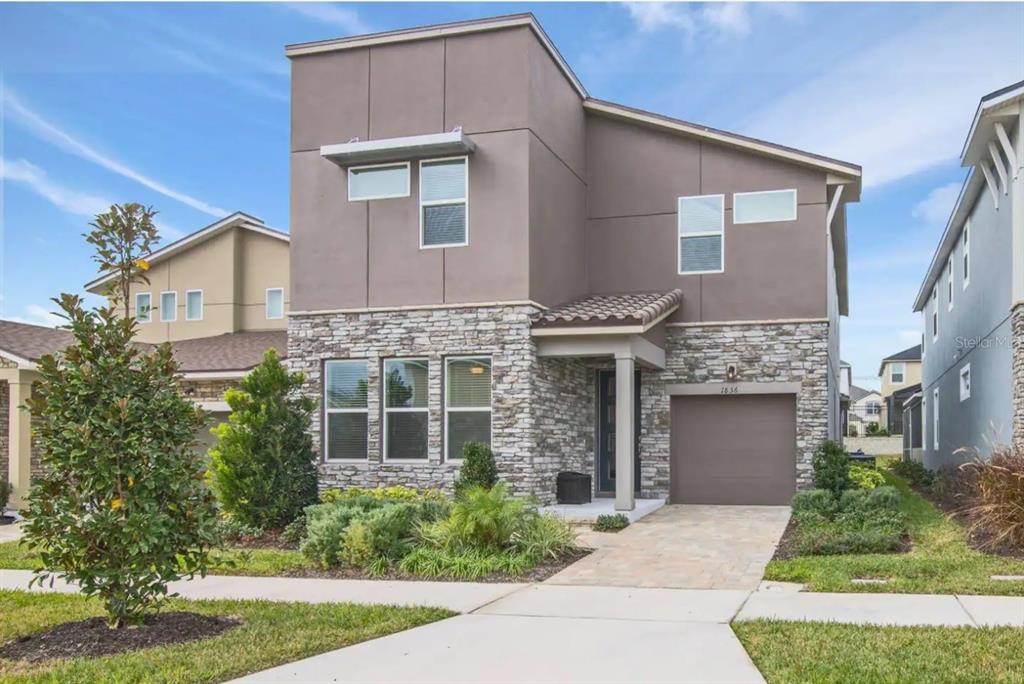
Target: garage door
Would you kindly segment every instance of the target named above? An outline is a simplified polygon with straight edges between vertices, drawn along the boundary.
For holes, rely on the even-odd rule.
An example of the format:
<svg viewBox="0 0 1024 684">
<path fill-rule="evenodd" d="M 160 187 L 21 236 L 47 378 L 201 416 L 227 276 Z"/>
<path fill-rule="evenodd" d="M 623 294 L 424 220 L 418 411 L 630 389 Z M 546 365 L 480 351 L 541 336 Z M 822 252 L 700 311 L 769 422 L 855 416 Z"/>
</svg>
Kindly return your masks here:
<svg viewBox="0 0 1024 684">
<path fill-rule="evenodd" d="M 719 504 L 788 504 L 795 490 L 795 396 L 788 394 L 773 395 L 705 396 L 676 396 L 671 399 L 671 502 L 676 503 Z"/>
</svg>

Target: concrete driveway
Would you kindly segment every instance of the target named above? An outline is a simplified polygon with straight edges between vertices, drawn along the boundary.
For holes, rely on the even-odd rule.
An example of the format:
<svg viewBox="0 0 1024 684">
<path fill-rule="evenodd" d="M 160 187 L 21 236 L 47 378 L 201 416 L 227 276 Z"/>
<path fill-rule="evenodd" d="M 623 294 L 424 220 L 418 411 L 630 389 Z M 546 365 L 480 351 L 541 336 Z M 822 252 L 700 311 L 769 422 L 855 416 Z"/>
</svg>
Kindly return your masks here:
<svg viewBox="0 0 1024 684">
<path fill-rule="evenodd" d="M 616 534 L 586 532 L 581 539 L 582 545 L 596 547 L 595 552 L 549 579 L 548 583 L 559 584 L 672 588 L 756 590 L 789 519 L 790 508 L 782 506 L 667 505 Z"/>
</svg>

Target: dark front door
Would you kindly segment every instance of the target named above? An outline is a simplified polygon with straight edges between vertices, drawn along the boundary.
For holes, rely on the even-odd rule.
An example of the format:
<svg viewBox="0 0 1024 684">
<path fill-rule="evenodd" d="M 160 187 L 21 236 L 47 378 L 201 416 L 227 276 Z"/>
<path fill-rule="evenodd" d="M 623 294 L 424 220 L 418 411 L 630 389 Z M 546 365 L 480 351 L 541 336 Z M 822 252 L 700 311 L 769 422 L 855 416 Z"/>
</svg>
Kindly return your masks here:
<svg viewBox="0 0 1024 684">
<path fill-rule="evenodd" d="M 614 493 L 616 473 L 615 450 L 616 382 L 614 369 L 598 371 L 597 429 L 598 437 L 598 448 L 597 469 L 598 493 Z M 635 378 L 634 418 L 635 446 L 634 450 L 635 466 L 635 491 L 640 492 L 640 464 L 639 451 L 640 419 L 640 374 L 637 370 Z"/>
</svg>

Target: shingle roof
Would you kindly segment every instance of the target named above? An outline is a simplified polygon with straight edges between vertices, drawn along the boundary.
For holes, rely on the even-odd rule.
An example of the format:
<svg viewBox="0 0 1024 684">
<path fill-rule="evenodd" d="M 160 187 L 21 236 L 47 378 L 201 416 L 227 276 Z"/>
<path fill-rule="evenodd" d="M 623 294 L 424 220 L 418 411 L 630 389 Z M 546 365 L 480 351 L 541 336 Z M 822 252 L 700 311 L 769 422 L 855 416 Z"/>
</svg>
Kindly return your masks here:
<svg viewBox="0 0 1024 684">
<path fill-rule="evenodd" d="M 287 354 L 287 334 L 285 330 L 273 331 L 246 331 L 173 342 L 172 350 L 182 372 L 210 372 L 247 370 L 260 363 L 266 350 L 272 347 L 277 349 L 283 359 Z M 36 361 L 44 355 L 59 352 L 74 341 L 70 331 L 42 326 L 0 320 L 0 350 L 29 361 Z"/>
<path fill-rule="evenodd" d="M 673 311 L 680 305 L 682 298 L 681 290 L 675 289 L 667 292 L 653 292 L 591 295 L 557 306 L 542 313 L 533 323 L 534 328 L 601 326 L 645 326 Z"/>
<path fill-rule="evenodd" d="M 919 344 L 882 359 L 883 363 L 887 361 L 914 360 L 921 360 L 921 344 Z"/>
<path fill-rule="evenodd" d="M 849 394 L 851 402 L 856 402 L 875 391 L 866 389 L 853 385 L 851 385 L 850 388 L 850 394 Z"/>
</svg>

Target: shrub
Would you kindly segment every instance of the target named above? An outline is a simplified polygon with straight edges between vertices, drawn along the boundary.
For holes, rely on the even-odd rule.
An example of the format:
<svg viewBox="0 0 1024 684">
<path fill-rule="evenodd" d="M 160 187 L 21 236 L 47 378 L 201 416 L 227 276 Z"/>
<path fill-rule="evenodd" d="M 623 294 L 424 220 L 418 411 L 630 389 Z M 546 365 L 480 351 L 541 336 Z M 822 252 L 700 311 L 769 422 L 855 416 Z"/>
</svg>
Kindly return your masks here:
<svg viewBox="0 0 1024 684">
<path fill-rule="evenodd" d="M 884 485 L 885 481 L 884 477 L 877 469 L 864 465 L 853 463 L 849 469 L 849 473 L 852 484 L 856 487 L 869 490 Z"/>
<path fill-rule="evenodd" d="M 970 503 L 967 508 L 972 530 L 985 532 L 985 547 L 1008 545 L 1019 549 L 1024 548 L 1024 450 L 1003 447 L 995 450 L 988 461 L 976 460 L 963 465 L 961 469 L 967 474 L 966 481 Z"/>
<path fill-rule="evenodd" d="M 338 564 L 342 543 L 342 538 L 346 529 L 353 520 L 363 513 L 362 509 L 345 505 L 325 504 L 308 507 L 306 511 L 307 529 L 306 536 L 300 548 L 303 554 L 325 567 Z"/>
<path fill-rule="evenodd" d="M 520 576 L 535 565 L 535 560 L 529 553 L 506 550 L 480 549 L 471 548 L 457 549 L 423 546 L 415 549 L 398 563 L 398 568 L 401 572 L 427 578 L 447 578 L 469 580 L 479 579 L 498 572 L 512 576 Z"/>
<path fill-rule="evenodd" d="M 840 496 L 842 491 L 851 487 L 849 470 L 850 466 L 848 456 L 839 443 L 829 440 L 822 443 L 814 453 L 812 461 L 814 486 L 818 489 L 825 489 L 831 491 L 836 497 Z"/>
<path fill-rule="evenodd" d="M 262 529 L 248 525 L 234 518 L 221 516 L 217 522 L 217 531 L 222 542 L 231 542 L 238 541 L 247 537 L 255 537 L 259 536 L 263 533 Z"/>
<path fill-rule="evenodd" d="M 513 548 L 539 561 L 558 558 L 575 547 L 576 534 L 571 525 L 563 519 L 547 514 L 532 514 L 527 517 L 526 522 L 513 538 Z"/>
<path fill-rule="evenodd" d="M 114 275 L 110 306 L 86 312 L 79 297 L 63 294 L 57 301 L 75 341 L 62 352 L 42 357 L 36 364 L 40 377 L 28 406 L 33 418 L 34 441 L 39 450 L 42 471 L 29 492 L 24 541 L 39 552 L 43 569 L 32 579 L 39 584 L 55 576 L 77 584 L 85 595 L 100 597 L 112 628 L 141 622 L 168 597 L 167 582 L 207 572 L 211 548 L 217 541 L 215 500 L 204 482 L 204 464 L 194 451 L 196 433 L 204 423 L 202 413 L 179 393 L 178 368 L 167 343 L 148 352 L 132 342 L 137 328 L 125 298 L 133 282 L 145 282 L 146 263 L 141 257 L 156 238 L 152 210 L 128 203 L 96 217 L 87 240 L 95 246 L 101 273 Z M 114 312 L 118 303 L 124 303 L 123 317 Z"/>
<path fill-rule="evenodd" d="M 630 523 L 629 518 L 624 514 L 618 513 L 616 514 L 604 514 L 598 515 L 593 525 L 594 531 L 607 532 L 617 532 L 628 527 Z"/>
<path fill-rule="evenodd" d="M 867 503 L 870 509 L 876 510 L 899 511 L 902 499 L 899 490 L 891 486 L 886 485 L 877 487 L 869 492 Z"/>
<path fill-rule="evenodd" d="M 460 498 L 471 489 L 478 487 L 489 489 L 495 486 L 498 482 L 498 473 L 493 453 L 488 445 L 478 442 L 467 442 L 463 449 L 463 462 L 460 468 L 458 477 L 453 485 L 456 498 Z"/>
<path fill-rule="evenodd" d="M 344 489 L 329 489 L 324 491 L 319 499 L 323 503 L 347 502 L 356 499 L 370 498 L 380 502 L 411 502 L 426 499 L 444 500 L 444 496 L 439 490 L 426 490 L 421 492 L 413 488 L 402 486 L 392 486 L 374 488 L 352 487 Z"/>
<path fill-rule="evenodd" d="M 813 489 L 799 492 L 793 497 L 791 505 L 794 516 L 798 517 L 803 515 L 812 514 L 828 519 L 834 516 L 838 509 L 838 502 L 831 491 L 824 489 Z"/>
<path fill-rule="evenodd" d="M 239 389 L 226 391 L 225 398 L 232 411 L 228 421 L 212 429 L 218 441 L 210 450 L 210 475 L 212 487 L 223 509 L 233 517 L 246 524 L 265 529 L 282 527 L 293 521 L 305 507 L 317 502 L 317 478 L 311 439 L 307 429 L 316 403 L 311 397 L 294 395 L 303 382 L 302 373 L 289 373 L 273 349 L 268 349 L 262 362 L 246 375 Z"/>
<path fill-rule="evenodd" d="M 794 549 L 801 555 L 830 555 L 864 553 L 882 553 L 897 550 L 901 546 L 903 529 L 894 525 L 870 523 L 853 524 L 848 522 L 830 521 L 823 521 L 817 523 L 799 526 Z"/>
<path fill-rule="evenodd" d="M 910 485 L 926 489 L 931 487 L 934 481 L 934 472 L 928 469 L 920 462 L 908 460 L 899 460 L 894 462 L 890 465 L 890 469 L 893 473 L 907 481 Z"/>
<path fill-rule="evenodd" d="M 6 510 L 10 496 L 13 491 L 13 486 L 5 480 L 0 480 L 0 516 L 2 516 Z"/>
<path fill-rule="evenodd" d="M 508 546 L 514 534 L 521 529 L 527 509 L 525 502 L 508 495 L 505 485 L 500 483 L 488 489 L 478 486 L 465 491 L 461 500 L 456 501 L 446 522 L 449 532 L 449 546 L 458 545 L 480 548 L 500 548 Z"/>
<path fill-rule="evenodd" d="M 897 550 L 901 545 L 905 527 L 904 517 L 900 510 L 900 494 L 894 487 L 882 486 L 874 489 L 850 489 L 843 491 L 838 501 L 829 490 L 811 490 L 798 493 L 793 500 L 793 514 L 797 524 L 794 546 L 799 555 L 827 555 L 851 553 L 879 553 Z"/>
<path fill-rule="evenodd" d="M 307 531 L 307 521 L 305 513 L 303 513 L 285 527 L 280 535 L 283 542 L 294 544 L 299 544 L 305 539 Z"/>
</svg>

